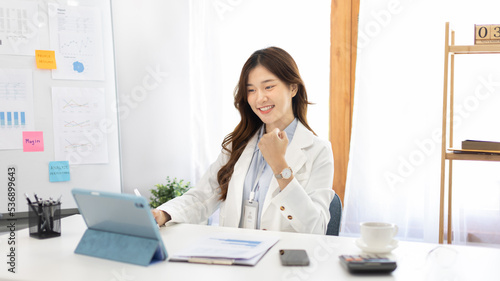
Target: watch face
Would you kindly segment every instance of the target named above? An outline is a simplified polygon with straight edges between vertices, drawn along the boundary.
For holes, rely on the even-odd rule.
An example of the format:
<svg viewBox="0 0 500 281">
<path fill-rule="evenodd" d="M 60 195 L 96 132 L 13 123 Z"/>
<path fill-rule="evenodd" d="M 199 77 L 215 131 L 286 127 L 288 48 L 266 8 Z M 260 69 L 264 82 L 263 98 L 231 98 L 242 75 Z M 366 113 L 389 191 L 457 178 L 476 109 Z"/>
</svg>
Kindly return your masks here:
<svg viewBox="0 0 500 281">
<path fill-rule="evenodd" d="M 282 175 L 284 179 L 289 179 L 291 177 L 292 173 L 291 169 L 290 168 L 286 168 L 282 171 Z"/>
</svg>

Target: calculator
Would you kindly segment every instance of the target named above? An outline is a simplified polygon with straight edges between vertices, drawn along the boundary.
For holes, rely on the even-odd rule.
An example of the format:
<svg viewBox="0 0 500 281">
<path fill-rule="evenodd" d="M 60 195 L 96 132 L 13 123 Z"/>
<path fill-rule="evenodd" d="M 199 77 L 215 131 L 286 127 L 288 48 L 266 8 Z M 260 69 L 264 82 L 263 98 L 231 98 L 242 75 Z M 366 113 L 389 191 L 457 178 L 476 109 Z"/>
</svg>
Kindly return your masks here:
<svg viewBox="0 0 500 281">
<path fill-rule="evenodd" d="M 389 273 L 393 271 L 398 267 L 396 261 L 383 256 L 368 254 L 364 255 L 340 255 L 339 258 L 341 263 L 349 272 L 354 273 Z"/>
</svg>

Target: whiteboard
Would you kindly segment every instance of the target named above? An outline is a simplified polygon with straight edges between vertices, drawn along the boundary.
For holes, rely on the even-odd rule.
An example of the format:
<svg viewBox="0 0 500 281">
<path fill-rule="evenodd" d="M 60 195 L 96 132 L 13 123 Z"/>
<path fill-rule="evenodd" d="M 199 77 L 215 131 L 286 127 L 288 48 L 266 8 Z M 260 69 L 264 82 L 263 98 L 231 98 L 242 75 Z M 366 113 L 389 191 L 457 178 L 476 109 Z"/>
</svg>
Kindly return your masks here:
<svg viewBox="0 0 500 281">
<path fill-rule="evenodd" d="M 0 213 L 7 213 L 7 203 L 15 194 L 16 212 L 26 212 L 28 208 L 24 194 L 28 194 L 33 201 L 35 192 L 39 197 L 46 199 L 61 197 L 62 209 L 72 209 L 77 207 L 71 195 L 71 188 L 81 188 L 115 192 L 121 192 L 120 150 L 116 90 L 111 5 L 111 0 L 52 0 L 34 1 L 14 0 L 21 8 L 36 5 L 35 15 L 9 10 L 9 17 L 24 17 L 28 19 L 27 26 L 31 28 L 35 25 L 38 38 L 36 50 L 56 50 L 56 60 L 58 75 L 53 74 L 55 70 L 37 68 L 34 52 L 28 48 L 28 55 L 24 54 L 0 53 L 0 70 L 13 69 L 29 70 L 32 75 L 33 101 L 33 131 L 43 131 L 43 151 L 33 152 L 26 152 L 21 149 L 0 149 Z M 60 152 L 65 144 L 60 142 L 61 136 L 55 124 L 60 124 L 62 120 L 55 120 L 55 111 L 61 111 L 53 106 L 53 88 L 66 90 L 70 93 L 92 91 L 101 93 L 105 96 L 94 103 L 100 108 L 102 122 L 98 127 L 93 120 L 90 127 L 78 127 L 73 130 L 87 130 L 86 135 L 88 141 L 97 143 L 102 140 L 103 151 L 99 154 L 105 158 L 93 163 L 86 163 L 83 159 L 89 155 L 89 150 L 73 148 L 72 163 L 69 167 L 70 181 L 51 182 L 49 176 L 49 162 L 67 159 L 56 159 L 56 151 Z M 71 69 L 83 73 L 93 73 L 96 75 L 67 77 L 61 74 L 64 69 L 64 60 L 71 59 L 71 55 L 59 57 L 68 46 L 76 57 L 81 56 L 86 68 L 80 63 L 79 67 Z M 68 39 L 75 34 L 68 33 L 67 27 L 71 25 L 81 27 L 85 24 L 94 31 L 87 41 L 78 39 Z M 12 28 L 20 19 L 7 19 L 8 4 L 14 1 L 0 0 L 0 29 L 8 27 Z M 8 167 L 15 167 L 15 178 L 11 187 L 15 185 L 15 192 L 9 194 L 8 186 L 11 179 L 8 172 Z M 59 16 L 59 28 L 54 29 L 48 22 Z M 91 52 L 99 55 L 91 56 L 90 51 L 84 54 L 83 49 L 92 45 L 96 49 Z M 66 13 L 67 18 L 62 19 L 61 13 Z M 7 130 L 0 123 L 0 130 Z M 54 38 L 59 45 L 54 46 Z M 7 44 L 5 38 L 1 44 Z M 90 61 L 89 57 L 98 59 Z"/>
</svg>

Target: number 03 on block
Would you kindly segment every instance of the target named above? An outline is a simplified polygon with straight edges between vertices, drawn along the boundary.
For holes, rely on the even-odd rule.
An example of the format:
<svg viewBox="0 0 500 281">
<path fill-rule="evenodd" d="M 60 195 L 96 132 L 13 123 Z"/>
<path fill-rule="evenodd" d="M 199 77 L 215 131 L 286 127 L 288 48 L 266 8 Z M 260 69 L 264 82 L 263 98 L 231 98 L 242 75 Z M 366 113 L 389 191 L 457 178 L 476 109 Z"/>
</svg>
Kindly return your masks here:
<svg viewBox="0 0 500 281">
<path fill-rule="evenodd" d="M 475 38 L 474 43 L 475 45 L 488 44 L 500 44 L 500 24 L 495 24 L 491 25 L 475 25 Z"/>
</svg>

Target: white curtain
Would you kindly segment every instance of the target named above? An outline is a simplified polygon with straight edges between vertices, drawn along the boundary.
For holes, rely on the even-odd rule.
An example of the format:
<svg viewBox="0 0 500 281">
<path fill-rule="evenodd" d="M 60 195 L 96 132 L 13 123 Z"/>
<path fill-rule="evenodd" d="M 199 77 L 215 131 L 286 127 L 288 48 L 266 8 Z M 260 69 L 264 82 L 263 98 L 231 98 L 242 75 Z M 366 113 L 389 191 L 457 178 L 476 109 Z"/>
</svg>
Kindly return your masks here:
<svg viewBox="0 0 500 281">
<path fill-rule="evenodd" d="M 361 0 L 359 20 L 358 50 L 351 148 L 342 225 L 342 235 L 359 236 L 359 223 L 363 221 L 385 221 L 397 223 L 399 227 L 398 239 L 433 242 L 438 240 L 441 138 L 445 22 L 449 21 L 456 34 L 456 45 L 472 45 L 474 37 L 474 24 L 499 24 L 498 15 L 500 2 L 491 0 L 474 1 L 388 0 Z M 500 114 L 498 108 L 500 104 L 500 55 L 456 55 L 455 60 L 456 77 L 455 92 L 455 147 L 464 139 L 479 139 L 500 141 Z M 454 243 L 499 243 L 500 223 L 500 183 L 499 162 L 453 161 L 453 225 Z"/>
</svg>

